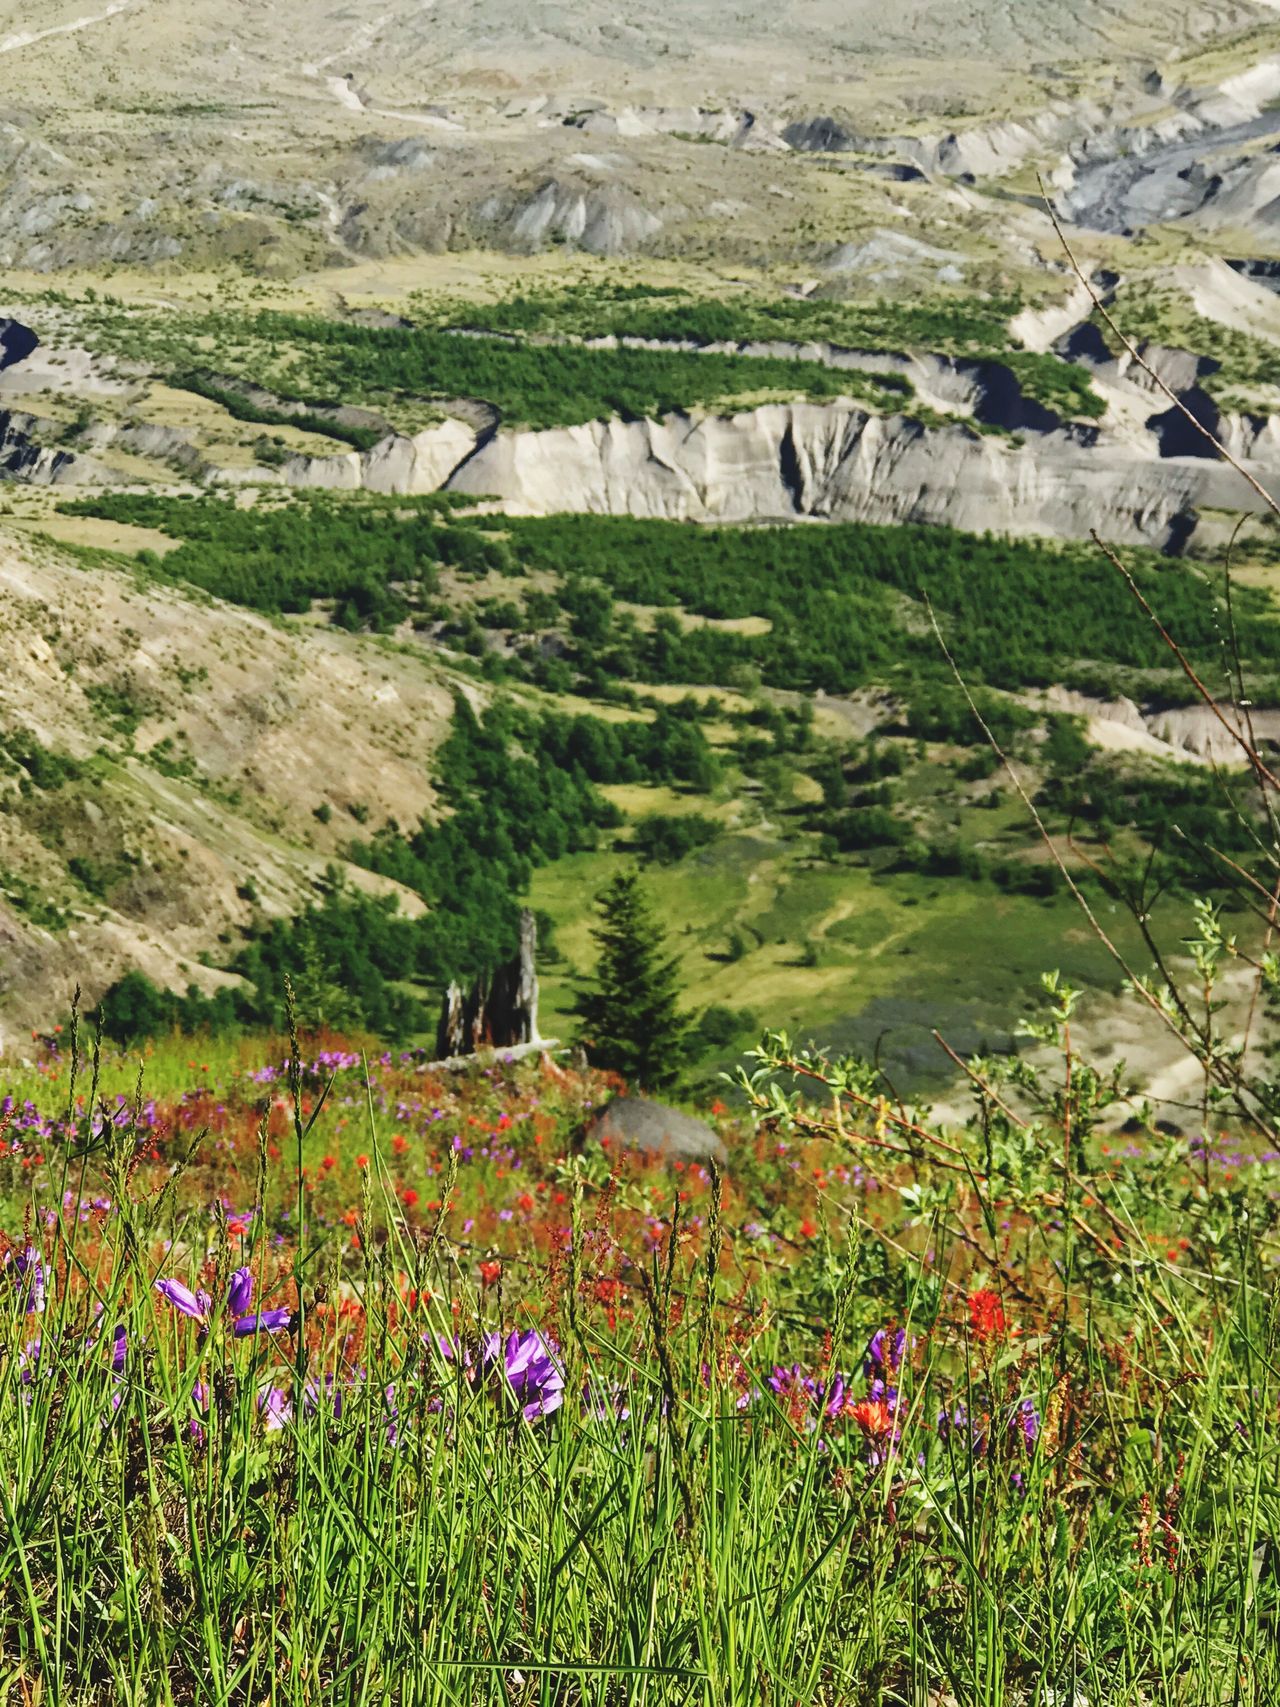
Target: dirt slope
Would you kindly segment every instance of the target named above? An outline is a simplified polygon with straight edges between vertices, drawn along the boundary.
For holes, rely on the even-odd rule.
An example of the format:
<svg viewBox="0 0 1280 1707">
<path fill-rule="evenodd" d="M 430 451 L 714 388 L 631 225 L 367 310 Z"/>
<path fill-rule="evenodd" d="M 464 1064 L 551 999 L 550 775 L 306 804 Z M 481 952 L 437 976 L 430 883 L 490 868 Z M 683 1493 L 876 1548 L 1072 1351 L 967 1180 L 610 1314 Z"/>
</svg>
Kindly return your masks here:
<svg viewBox="0 0 1280 1707">
<path fill-rule="evenodd" d="M 419 656 L 330 629 L 276 624 L 245 611 L 136 582 L 111 570 L 70 568 L 52 548 L 34 547 L 0 531 L 0 630 L 5 636 L 5 669 L 0 674 L 0 776 L 0 1039 L 46 1019 L 82 977 L 90 997 L 132 963 L 162 983 L 214 987 L 222 975 L 200 966 L 198 956 L 225 958 L 227 939 L 259 915 L 296 911 L 346 843 L 392 817 L 408 827 L 433 807 L 431 756 L 448 724 L 452 690 L 437 668 Z M 33 745 L 72 762 L 65 776 L 32 788 L 13 752 Z M 396 887 L 349 867 L 351 881 L 387 890 Z M 421 905 L 401 891 L 406 912 Z"/>
</svg>

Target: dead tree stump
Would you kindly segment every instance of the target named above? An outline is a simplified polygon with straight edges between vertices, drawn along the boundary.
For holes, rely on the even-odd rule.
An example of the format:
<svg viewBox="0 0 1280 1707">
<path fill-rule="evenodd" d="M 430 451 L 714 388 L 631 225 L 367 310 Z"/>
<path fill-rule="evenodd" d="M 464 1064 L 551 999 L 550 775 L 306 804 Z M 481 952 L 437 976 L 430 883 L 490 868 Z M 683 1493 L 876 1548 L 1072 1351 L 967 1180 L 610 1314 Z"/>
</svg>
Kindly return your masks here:
<svg viewBox="0 0 1280 1707">
<path fill-rule="evenodd" d="M 538 986 L 536 972 L 537 925 L 531 910 L 521 912 L 519 949 L 515 956 L 492 973 L 476 978 L 465 993 L 456 981 L 450 983 L 443 999 L 436 1041 L 436 1054 L 443 1059 L 476 1054 L 483 1050 L 515 1046 L 538 1041 Z"/>
</svg>

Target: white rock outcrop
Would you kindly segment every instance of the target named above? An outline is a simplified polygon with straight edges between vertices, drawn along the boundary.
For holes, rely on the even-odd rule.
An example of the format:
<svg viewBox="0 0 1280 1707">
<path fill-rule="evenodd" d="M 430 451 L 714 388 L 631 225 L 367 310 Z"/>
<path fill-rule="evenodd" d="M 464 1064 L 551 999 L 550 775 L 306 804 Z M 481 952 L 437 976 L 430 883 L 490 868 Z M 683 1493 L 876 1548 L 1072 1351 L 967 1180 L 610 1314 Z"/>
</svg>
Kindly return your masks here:
<svg viewBox="0 0 1280 1707">
<path fill-rule="evenodd" d="M 659 421 L 605 421 L 546 431 L 499 430 L 450 476 L 447 489 L 496 499 L 515 515 L 570 511 L 716 522 L 801 518 L 928 523 L 1018 535 L 1085 537 L 1092 528 L 1116 542 L 1175 547 L 1188 537 L 1197 505 L 1239 504 L 1238 482 L 1223 466 L 1198 457 L 1153 458 L 1140 447 L 1114 441 L 1099 447 L 1090 433 L 1070 429 L 1036 436 L 1031 446 L 1002 434 L 980 434 L 960 425 L 926 426 L 903 415 L 876 416 L 847 401 L 824 404 L 777 404 L 730 416 L 671 415 Z"/>
<path fill-rule="evenodd" d="M 329 457 L 292 457 L 283 467 L 284 482 L 295 487 L 369 491 L 383 494 L 404 496 L 428 494 L 439 490 L 459 464 L 472 453 L 478 439 L 475 429 L 452 417 L 413 436 L 390 435 L 366 452 L 348 452 Z"/>
</svg>

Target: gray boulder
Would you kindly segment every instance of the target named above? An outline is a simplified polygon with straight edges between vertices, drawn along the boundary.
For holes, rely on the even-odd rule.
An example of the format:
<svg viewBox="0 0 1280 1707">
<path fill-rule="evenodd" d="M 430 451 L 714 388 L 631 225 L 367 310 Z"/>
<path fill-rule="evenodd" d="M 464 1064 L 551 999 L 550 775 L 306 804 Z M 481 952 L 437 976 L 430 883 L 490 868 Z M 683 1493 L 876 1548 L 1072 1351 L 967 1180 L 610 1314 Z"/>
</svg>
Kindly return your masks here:
<svg viewBox="0 0 1280 1707">
<path fill-rule="evenodd" d="M 685 1162 L 715 1162 L 722 1165 L 727 1161 L 727 1150 L 722 1140 L 705 1122 L 666 1105 L 637 1096 L 622 1096 L 614 1099 L 589 1124 L 586 1135 L 588 1142 L 607 1141 L 610 1148 Z"/>
</svg>

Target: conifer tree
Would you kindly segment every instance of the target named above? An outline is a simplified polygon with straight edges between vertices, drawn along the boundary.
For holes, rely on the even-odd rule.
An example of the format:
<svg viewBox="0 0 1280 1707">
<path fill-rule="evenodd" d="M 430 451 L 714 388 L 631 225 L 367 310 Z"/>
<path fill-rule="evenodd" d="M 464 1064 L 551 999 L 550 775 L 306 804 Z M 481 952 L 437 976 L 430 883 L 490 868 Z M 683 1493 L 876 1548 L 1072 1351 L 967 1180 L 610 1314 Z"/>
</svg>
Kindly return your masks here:
<svg viewBox="0 0 1280 1707">
<path fill-rule="evenodd" d="M 578 994 L 575 1009 L 582 1021 L 579 1035 L 594 1065 L 619 1073 L 632 1088 L 655 1092 L 675 1083 L 688 1052 L 690 1021 L 678 1008 L 679 984 L 676 961 L 664 953 L 664 938 L 638 874 L 623 871 L 596 897 L 599 922 L 592 933 L 599 951 L 593 987 Z"/>
</svg>

